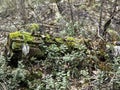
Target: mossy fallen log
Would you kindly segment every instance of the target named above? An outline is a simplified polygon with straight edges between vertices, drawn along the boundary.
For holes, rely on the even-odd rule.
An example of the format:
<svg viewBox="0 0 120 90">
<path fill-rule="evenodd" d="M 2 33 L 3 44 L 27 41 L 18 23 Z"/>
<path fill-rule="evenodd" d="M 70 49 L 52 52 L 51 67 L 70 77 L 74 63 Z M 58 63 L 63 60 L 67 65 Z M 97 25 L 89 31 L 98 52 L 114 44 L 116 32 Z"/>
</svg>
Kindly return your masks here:
<svg viewBox="0 0 120 90">
<path fill-rule="evenodd" d="M 8 41 L 6 47 L 6 56 L 9 60 L 11 64 L 11 61 L 13 65 L 13 61 L 17 61 L 22 59 L 24 58 L 29 60 L 33 57 L 34 57 L 39 60 L 43 60 L 47 58 L 49 51 L 49 50 L 58 53 L 58 56 L 62 55 L 61 56 L 61 57 L 67 53 L 70 53 L 75 50 L 80 51 L 81 51 L 81 45 L 85 46 L 84 47 L 85 52 L 83 53 L 89 53 L 86 51 L 90 51 L 90 53 L 88 54 L 98 55 L 98 59 L 101 59 L 101 57 L 105 57 L 103 58 L 106 59 L 104 54 L 106 53 L 104 49 L 100 46 L 100 43 L 103 45 L 107 44 L 106 43 L 96 42 L 96 43 L 90 39 L 86 39 L 82 37 L 80 38 L 71 37 L 67 36 L 63 38 L 61 37 L 56 37 L 49 34 L 43 34 L 45 35 L 37 34 L 33 34 L 28 32 L 22 31 L 17 31 L 15 32 L 9 33 L 8 37 Z M 61 45 L 62 46 L 66 47 L 65 50 L 61 49 Z M 98 49 L 97 51 L 96 49 L 97 47 Z M 55 51 L 54 49 L 55 47 Z M 95 50 L 94 48 L 95 47 Z"/>
<path fill-rule="evenodd" d="M 20 60 L 24 57 L 26 57 L 28 59 L 32 58 L 33 57 L 34 57 L 40 60 L 43 59 L 45 59 L 47 54 L 47 49 L 51 48 L 52 46 L 50 45 L 56 45 L 59 50 L 61 45 L 65 45 L 67 49 L 66 53 L 67 52 L 73 52 L 71 51 L 75 49 L 78 50 L 76 49 L 80 50 L 79 49 L 80 44 L 83 44 L 84 40 L 87 41 L 89 40 L 85 39 L 82 39 L 84 38 L 79 39 L 72 37 L 65 37 L 63 38 L 59 37 L 55 37 L 49 34 L 39 35 L 34 35 L 30 33 L 23 31 L 18 31 L 10 33 L 9 33 L 8 37 L 8 41 L 6 47 L 6 53 L 7 51 L 6 56 L 7 58 L 11 60 L 8 61 L 13 61 L 11 62 L 15 61 L 10 59 L 15 59 L 16 61 Z M 29 52 L 25 55 L 24 55 L 23 48 L 25 48 L 27 50 L 27 44 L 29 49 L 28 51 L 25 52 Z"/>
<path fill-rule="evenodd" d="M 80 44 L 82 44 L 85 42 L 83 41 L 89 42 L 89 39 L 85 39 L 83 38 L 79 39 L 72 37 L 65 37 L 63 38 L 59 37 L 55 37 L 49 34 L 41 35 L 33 35 L 30 33 L 22 31 L 15 31 L 17 32 L 13 32 L 9 34 L 8 38 L 8 42 L 7 46 L 8 45 L 11 50 L 12 48 L 12 50 L 17 48 L 22 49 L 22 44 L 25 43 L 29 44 L 30 46 L 34 45 L 38 45 L 39 46 L 41 44 L 49 45 L 52 44 L 58 44 L 56 45 L 64 44 L 68 46 L 66 47 L 76 48 L 78 48 L 76 47 Z"/>
</svg>

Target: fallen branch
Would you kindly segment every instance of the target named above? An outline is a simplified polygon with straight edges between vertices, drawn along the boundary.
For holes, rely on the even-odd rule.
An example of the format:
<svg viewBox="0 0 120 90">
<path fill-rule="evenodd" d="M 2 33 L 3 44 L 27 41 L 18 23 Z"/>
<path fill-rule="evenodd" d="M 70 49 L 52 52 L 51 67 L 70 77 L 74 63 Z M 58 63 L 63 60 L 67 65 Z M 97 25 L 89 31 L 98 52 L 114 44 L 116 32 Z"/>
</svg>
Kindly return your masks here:
<svg viewBox="0 0 120 90">
<path fill-rule="evenodd" d="M 20 43 L 24 43 L 26 41 L 19 39 L 13 39 L 10 41 Z M 42 42 L 38 41 L 27 41 L 28 44 L 42 44 Z"/>
</svg>

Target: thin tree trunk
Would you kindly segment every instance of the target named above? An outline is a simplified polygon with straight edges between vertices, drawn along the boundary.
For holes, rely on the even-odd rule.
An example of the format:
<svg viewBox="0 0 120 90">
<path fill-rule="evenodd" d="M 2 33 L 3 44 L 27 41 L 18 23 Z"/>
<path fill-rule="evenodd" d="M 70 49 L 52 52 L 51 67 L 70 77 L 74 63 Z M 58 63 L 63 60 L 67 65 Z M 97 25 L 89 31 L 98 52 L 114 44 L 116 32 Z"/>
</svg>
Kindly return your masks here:
<svg viewBox="0 0 120 90">
<path fill-rule="evenodd" d="M 23 20 L 23 24 L 24 26 L 27 22 L 27 17 L 25 5 L 25 0 L 20 0 L 19 4 L 20 2 L 20 11 L 21 19 Z"/>
</svg>

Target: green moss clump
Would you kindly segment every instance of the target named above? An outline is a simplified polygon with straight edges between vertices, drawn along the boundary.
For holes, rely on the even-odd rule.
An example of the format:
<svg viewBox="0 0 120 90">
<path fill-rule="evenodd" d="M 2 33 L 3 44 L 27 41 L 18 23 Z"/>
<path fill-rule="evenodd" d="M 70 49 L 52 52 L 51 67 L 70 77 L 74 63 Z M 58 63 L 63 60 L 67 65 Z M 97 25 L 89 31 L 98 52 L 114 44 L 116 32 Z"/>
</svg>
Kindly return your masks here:
<svg viewBox="0 0 120 90">
<path fill-rule="evenodd" d="M 30 33 L 26 32 L 22 31 L 24 32 L 17 31 L 15 32 L 13 32 L 9 34 L 10 39 L 22 39 L 26 42 L 29 41 L 33 41 L 34 39 L 33 35 L 32 37 Z"/>
<path fill-rule="evenodd" d="M 13 32 L 9 34 L 9 38 L 12 39 L 19 39 L 24 41 L 25 42 L 32 42 L 34 39 L 33 35 L 32 37 L 30 33 L 26 32 L 22 31 L 24 32 L 17 31 L 15 32 Z M 21 50 L 22 46 L 22 43 L 14 42 L 12 44 L 12 48 L 13 50 L 18 49 L 16 50 Z"/>
<path fill-rule="evenodd" d="M 22 37 L 22 33 L 21 35 L 20 31 L 15 31 L 17 32 L 13 32 L 9 34 L 10 39 L 21 38 Z"/>
<path fill-rule="evenodd" d="M 61 38 L 55 38 L 55 41 L 58 43 L 63 44 L 64 42 L 65 41 Z"/>
<path fill-rule="evenodd" d="M 21 50 L 22 46 L 22 43 L 13 42 L 12 44 L 12 48 L 13 50 L 18 49 L 16 50 Z"/>
<path fill-rule="evenodd" d="M 75 41 L 75 38 L 71 37 L 67 37 L 66 40 L 67 41 Z"/>
<path fill-rule="evenodd" d="M 40 26 L 39 28 L 39 24 L 35 23 L 33 23 L 29 25 L 28 24 L 27 31 L 31 33 L 39 30 Z"/>
<path fill-rule="evenodd" d="M 23 36 L 24 41 L 33 41 L 34 39 L 33 35 L 32 37 L 30 33 L 26 32 L 23 32 L 21 33 Z"/>
<path fill-rule="evenodd" d="M 52 36 L 50 34 L 46 34 L 45 37 L 45 38 L 44 42 L 47 43 L 55 43 Z"/>
<path fill-rule="evenodd" d="M 67 37 L 66 39 L 66 43 L 68 47 L 70 47 L 74 48 L 76 44 L 76 39 L 72 37 Z"/>
</svg>

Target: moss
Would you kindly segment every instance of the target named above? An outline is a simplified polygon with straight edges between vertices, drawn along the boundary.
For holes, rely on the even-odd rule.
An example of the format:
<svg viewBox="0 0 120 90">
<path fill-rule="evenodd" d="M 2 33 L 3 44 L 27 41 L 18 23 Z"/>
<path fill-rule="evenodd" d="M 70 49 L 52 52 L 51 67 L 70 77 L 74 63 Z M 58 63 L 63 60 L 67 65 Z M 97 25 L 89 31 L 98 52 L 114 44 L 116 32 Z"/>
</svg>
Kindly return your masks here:
<svg viewBox="0 0 120 90">
<path fill-rule="evenodd" d="M 55 38 L 56 43 L 58 43 L 63 44 L 64 42 L 65 41 L 61 38 Z"/>
<path fill-rule="evenodd" d="M 33 35 L 32 37 L 30 33 L 26 32 L 23 32 L 21 33 L 23 36 L 24 41 L 33 41 L 34 39 Z"/>
<path fill-rule="evenodd" d="M 33 35 L 32 37 L 30 33 L 26 32 L 22 31 L 24 32 L 17 31 L 15 32 L 13 32 L 9 34 L 10 39 L 22 39 L 26 42 L 29 41 L 33 41 L 34 39 Z"/>
<path fill-rule="evenodd" d="M 50 39 L 51 38 L 50 34 L 46 34 L 46 36 L 45 34 L 46 38 Z"/>
<path fill-rule="evenodd" d="M 75 38 L 71 37 L 67 37 L 66 40 L 67 41 L 75 41 Z"/>
<path fill-rule="evenodd" d="M 72 37 L 67 37 L 66 39 L 66 43 L 68 47 L 70 47 L 74 48 L 76 44 L 76 39 Z"/>
<path fill-rule="evenodd" d="M 15 31 L 17 32 L 13 32 L 9 34 L 10 39 L 19 38 L 23 37 L 21 36 L 23 35 L 19 32 L 21 31 Z"/>
<path fill-rule="evenodd" d="M 16 50 L 21 50 L 22 46 L 22 43 L 18 43 L 14 42 L 12 44 L 12 48 L 13 50 L 18 49 Z"/>
<path fill-rule="evenodd" d="M 44 42 L 47 43 L 55 43 L 52 36 L 50 34 L 46 34 L 45 37 L 45 38 Z"/>
<path fill-rule="evenodd" d="M 31 40 L 31 43 L 34 39 L 33 35 L 32 37 L 30 33 L 26 32 L 22 31 L 24 32 L 17 31 L 15 32 L 13 32 L 9 34 L 10 39 L 20 39 L 24 41 L 25 42 L 30 42 Z M 12 48 L 13 50 L 18 49 L 16 50 L 21 50 L 22 46 L 22 43 L 14 42 L 12 44 Z"/>
<path fill-rule="evenodd" d="M 28 33 L 29 32 L 31 32 L 38 31 L 40 27 L 39 28 L 39 24 L 35 23 L 33 23 L 27 26 Z"/>
</svg>

